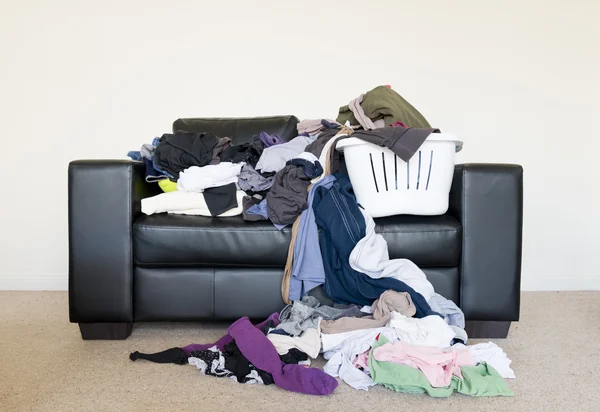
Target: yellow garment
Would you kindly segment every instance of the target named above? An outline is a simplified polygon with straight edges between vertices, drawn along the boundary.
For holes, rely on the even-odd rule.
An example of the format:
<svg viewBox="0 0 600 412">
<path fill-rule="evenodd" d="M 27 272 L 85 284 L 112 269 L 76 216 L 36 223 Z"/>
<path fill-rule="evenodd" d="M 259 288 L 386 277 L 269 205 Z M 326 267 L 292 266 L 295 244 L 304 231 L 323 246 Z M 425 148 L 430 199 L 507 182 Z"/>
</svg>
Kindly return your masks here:
<svg viewBox="0 0 600 412">
<path fill-rule="evenodd" d="M 158 181 L 158 183 L 161 189 L 166 193 L 170 192 L 177 191 L 177 183 L 172 181 L 168 179 L 165 179 Z"/>
</svg>

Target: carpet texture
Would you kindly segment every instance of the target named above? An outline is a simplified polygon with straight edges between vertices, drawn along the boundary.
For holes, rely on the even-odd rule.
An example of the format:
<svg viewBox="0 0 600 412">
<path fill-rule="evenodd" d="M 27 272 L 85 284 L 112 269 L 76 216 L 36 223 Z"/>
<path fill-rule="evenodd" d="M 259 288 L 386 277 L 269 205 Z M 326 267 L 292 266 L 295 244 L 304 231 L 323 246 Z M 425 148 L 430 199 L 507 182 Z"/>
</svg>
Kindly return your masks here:
<svg viewBox="0 0 600 412">
<path fill-rule="evenodd" d="M 248 411 L 283 411 L 300 409 L 307 412 L 338 411 L 424 411 L 459 410 L 515 412 L 524 411 L 598 411 L 600 402 L 600 292 L 530 292 L 522 294 L 521 322 L 512 324 L 508 340 L 493 340 L 501 346 L 512 360 L 517 379 L 509 382 L 509 386 L 517 395 L 513 398 L 474 398 L 455 394 L 447 399 L 435 399 L 422 395 L 399 394 L 377 386 L 366 392 L 354 390 L 342 382 L 332 396 L 320 397 L 290 393 L 274 386 L 241 385 L 229 380 L 203 376 L 191 365 L 163 365 L 140 361 L 131 363 L 128 356 L 131 351 L 153 352 L 190 343 L 213 342 L 226 332 L 226 324 L 175 323 L 137 324 L 130 338 L 124 341 L 82 341 L 77 325 L 68 323 L 67 292 L 0 292 L 0 407 L 1 411 Z M 321 357 L 313 365 L 321 366 L 325 363 Z"/>
</svg>

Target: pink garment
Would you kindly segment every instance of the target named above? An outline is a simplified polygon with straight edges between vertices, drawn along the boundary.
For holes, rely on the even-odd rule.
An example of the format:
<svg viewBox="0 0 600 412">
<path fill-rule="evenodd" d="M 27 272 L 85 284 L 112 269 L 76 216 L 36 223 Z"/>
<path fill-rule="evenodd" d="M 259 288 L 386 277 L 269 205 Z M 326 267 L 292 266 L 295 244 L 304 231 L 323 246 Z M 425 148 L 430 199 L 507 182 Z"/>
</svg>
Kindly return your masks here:
<svg viewBox="0 0 600 412">
<path fill-rule="evenodd" d="M 451 349 L 443 350 L 435 347 L 415 346 L 400 342 L 393 343 L 387 343 L 373 350 L 373 354 L 374 358 L 379 361 L 387 361 L 407 365 L 421 370 L 429 381 L 433 387 L 445 387 L 449 385 L 453 374 L 462 379 L 460 366 L 475 366 L 476 364 L 469 350 L 455 350 Z"/>
<path fill-rule="evenodd" d="M 369 365 L 368 364 L 370 349 L 369 349 L 364 352 L 356 356 L 355 360 L 353 361 L 353 365 L 357 368 L 361 368 L 366 371 L 370 370 L 369 369 Z"/>
<path fill-rule="evenodd" d="M 399 121 L 397 121 L 393 124 L 391 124 L 389 125 L 393 127 L 397 127 L 399 126 L 405 128 L 407 128 L 407 126 L 403 123 Z"/>
</svg>

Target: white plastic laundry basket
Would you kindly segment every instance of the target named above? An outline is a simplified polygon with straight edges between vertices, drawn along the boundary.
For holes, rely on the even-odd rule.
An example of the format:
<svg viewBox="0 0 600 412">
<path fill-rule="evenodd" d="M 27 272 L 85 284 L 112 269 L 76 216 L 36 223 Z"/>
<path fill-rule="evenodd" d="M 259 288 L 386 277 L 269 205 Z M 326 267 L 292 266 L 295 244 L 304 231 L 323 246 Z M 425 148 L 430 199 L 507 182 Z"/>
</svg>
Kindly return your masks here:
<svg viewBox="0 0 600 412">
<path fill-rule="evenodd" d="M 380 217 L 400 214 L 421 215 L 440 215 L 446 213 L 449 205 L 449 193 L 453 177 L 456 152 L 462 150 L 462 143 L 452 135 L 437 133 L 432 133 L 409 161 L 405 162 L 388 149 L 356 138 L 342 139 L 337 145 L 337 150 L 343 151 L 350 179 L 359 204 L 374 217 Z"/>
</svg>

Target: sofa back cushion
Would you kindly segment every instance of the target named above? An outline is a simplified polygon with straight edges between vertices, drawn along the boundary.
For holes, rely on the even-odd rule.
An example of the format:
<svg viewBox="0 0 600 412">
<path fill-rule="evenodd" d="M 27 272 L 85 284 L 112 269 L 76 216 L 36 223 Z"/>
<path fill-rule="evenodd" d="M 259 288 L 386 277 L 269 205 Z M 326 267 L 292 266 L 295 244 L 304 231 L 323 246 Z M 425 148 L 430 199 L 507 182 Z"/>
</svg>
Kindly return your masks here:
<svg viewBox="0 0 600 412">
<path fill-rule="evenodd" d="M 291 114 L 286 116 L 253 117 L 251 118 L 180 118 L 173 122 L 173 132 L 181 131 L 194 132 L 210 132 L 220 137 L 227 137 L 231 138 L 234 145 L 241 144 L 249 141 L 254 135 L 258 135 L 262 131 L 272 134 L 279 135 L 284 141 L 288 141 L 297 136 L 297 127 L 298 119 Z"/>
</svg>

